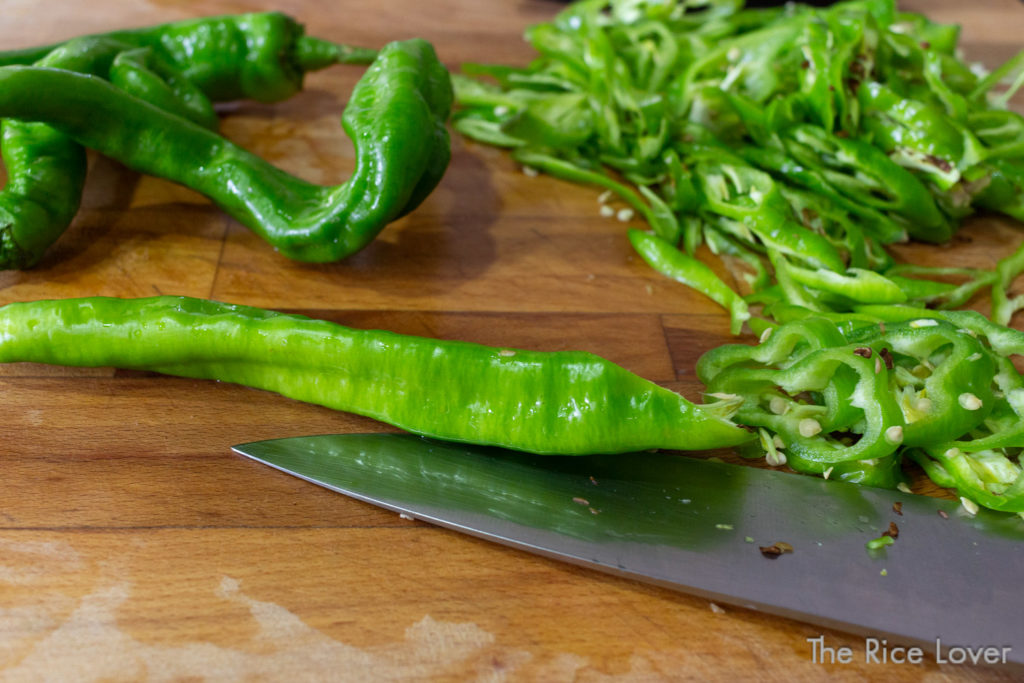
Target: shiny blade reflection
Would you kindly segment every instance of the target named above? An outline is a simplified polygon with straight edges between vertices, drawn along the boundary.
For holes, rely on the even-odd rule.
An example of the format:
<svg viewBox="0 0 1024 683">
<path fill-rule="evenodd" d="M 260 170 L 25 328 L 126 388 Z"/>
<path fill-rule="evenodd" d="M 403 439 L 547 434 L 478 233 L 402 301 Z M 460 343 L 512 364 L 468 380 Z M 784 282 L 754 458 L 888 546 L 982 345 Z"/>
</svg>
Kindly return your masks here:
<svg viewBox="0 0 1024 683">
<path fill-rule="evenodd" d="M 1024 662 L 1024 597 L 1019 585 L 1024 572 L 1024 519 L 985 511 L 970 517 L 956 502 L 666 454 L 640 453 L 614 456 L 554 457 L 439 442 L 408 435 L 352 434 L 281 439 L 235 446 L 236 452 L 335 491 L 428 522 L 557 559 L 672 588 L 715 600 L 896 642 L 951 645 L 1010 647 L 1012 661 Z M 892 523 L 899 525 L 899 540 L 886 550 L 868 551 L 864 545 Z M 794 549 L 771 560 L 759 549 L 779 541 Z"/>
</svg>

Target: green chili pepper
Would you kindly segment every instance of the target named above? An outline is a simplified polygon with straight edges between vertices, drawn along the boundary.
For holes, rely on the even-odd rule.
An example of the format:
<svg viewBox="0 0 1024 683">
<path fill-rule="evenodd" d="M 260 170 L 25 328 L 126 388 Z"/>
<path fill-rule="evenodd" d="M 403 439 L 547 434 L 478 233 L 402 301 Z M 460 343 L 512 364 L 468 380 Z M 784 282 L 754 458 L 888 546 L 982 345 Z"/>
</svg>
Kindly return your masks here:
<svg viewBox="0 0 1024 683">
<path fill-rule="evenodd" d="M 745 321 L 750 317 L 747 306 L 741 297 L 720 279 L 707 265 L 677 249 L 673 245 L 656 235 L 632 229 L 628 232 L 631 245 L 645 261 L 658 272 L 704 293 L 730 312 L 733 334 L 739 334 Z"/>
<path fill-rule="evenodd" d="M 114 85 L 163 109 L 189 119 L 206 128 L 215 129 L 218 120 L 211 103 L 244 97 L 269 102 L 290 96 L 300 89 L 304 72 L 338 62 L 370 62 L 374 51 L 337 45 L 302 35 L 302 26 L 279 12 L 198 19 L 148 28 L 89 36 L 50 46 L 0 54 L 0 64 L 18 64 L 38 56 L 37 66 L 71 70 L 107 78 Z M 42 123 L 5 122 L 2 153 L 9 170 L 9 184 L 0 195 L 0 268 L 26 268 L 36 264 L 46 250 L 66 229 L 78 208 L 85 177 L 85 159 L 81 147 L 61 133 Z"/>
<path fill-rule="evenodd" d="M 914 446 L 950 441 L 968 432 L 984 421 L 993 408 L 994 399 L 991 383 L 996 371 L 993 360 L 979 341 L 969 333 L 964 333 L 948 322 L 920 318 L 903 325 L 889 326 L 884 333 L 876 325 L 864 328 L 848 336 L 851 342 L 860 344 L 878 354 L 887 348 L 892 358 L 891 388 L 898 397 L 904 418 L 903 445 Z"/>
<path fill-rule="evenodd" d="M 780 436 L 788 459 L 798 458 L 806 471 L 824 472 L 828 467 L 842 462 L 890 456 L 902 442 L 902 419 L 897 403 L 889 391 L 887 371 L 862 355 L 856 354 L 832 323 L 810 319 L 785 325 L 773 330 L 761 347 L 726 345 L 708 352 L 698 362 L 697 373 L 712 394 L 735 394 L 745 399 L 735 418 L 743 424 L 767 428 Z M 855 431 L 858 436 L 855 443 L 844 444 L 845 433 Z M 819 403 L 799 396 L 819 397 Z"/>
<path fill-rule="evenodd" d="M 747 147 L 740 151 L 746 160 L 773 175 L 810 191 L 836 208 L 847 212 L 863 229 L 864 233 L 885 244 L 907 241 L 908 237 L 908 225 L 869 205 L 856 202 L 837 188 L 823 176 L 820 167 L 809 167 L 802 165 L 782 150 L 764 147 Z M 845 228 L 852 221 L 844 221 Z"/>
<path fill-rule="evenodd" d="M 498 85 L 463 89 L 460 127 L 513 148 L 520 159 L 534 153 L 556 159 L 560 177 L 586 182 L 609 176 L 622 196 L 660 196 L 664 207 L 644 214 L 657 236 L 631 230 L 632 244 L 653 268 L 702 292 L 729 310 L 734 332 L 745 322 L 765 339 L 759 347 L 726 346 L 705 354 L 697 369 L 711 396 L 743 401 L 736 420 L 757 430 L 760 438 L 747 446 L 765 453 L 771 465 L 787 464 L 796 471 L 890 487 L 904 480 L 901 465 L 906 456 L 920 463 L 935 481 L 989 507 L 1018 511 L 1022 505 L 1019 450 L 1024 448 L 1024 384 L 1007 355 L 1024 355 L 1024 334 L 1003 325 L 1024 303 L 1008 293 L 1012 280 L 1024 270 L 1024 249 L 1000 261 L 994 270 L 897 264 L 884 246 L 911 238 L 943 243 L 976 207 L 988 208 L 1024 220 L 1024 119 L 1005 105 L 1024 81 L 1024 52 L 981 79 L 957 54 L 958 29 L 898 10 L 892 0 L 840 2 L 825 10 L 796 4 L 767 12 L 744 9 L 741 2 L 706 3 L 587 0 L 527 34 L 541 56 L 524 68 L 479 70 Z M 738 268 L 751 293 L 741 298 L 694 255 L 700 243 Z M 512 127 L 498 110 L 557 112 L 567 102 L 570 116 L 542 116 L 550 128 L 502 138 Z M 994 322 L 974 312 L 945 310 L 965 305 L 990 287 Z M 657 225 L 671 211 L 682 233 L 682 253 L 674 248 L 677 234 Z M 579 123 L 593 116 L 592 130 Z"/>
<path fill-rule="evenodd" d="M 948 190 L 959 180 L 963 171 L 981 161 L 984 157 L 983 146 L 964 124 L 957 123 L 937 107 L 899 94 L 881 83 L 872 82 L 859 89 L 860 100 L 865 113 L 865 130 L 871 134 L 875 142 L 899 164 L 919 171 L 942 189 Z"/>
<path fill-rule="evenodd" d="M 0 68 L 0 115 L 45 122 L 85 146 L 93 148 L 137 170 L 177 181 L 206 195 L 288 257 L 306 261 L 335 261 L 363 248 L 387 223 L 414 209 L 439 182 L 451 154 L 445 125 L 452 96 L 448 75 L 429 44 L 419 39 L 386 45 L 355 88 L 341 122 L 355 144 L 358 160 L 351 180 L 335 188 L 312 185 L 278 169 L 211 132 L 127 94 L 104 81 L 69 72 L 17 66 Z M 34 98 L 40 87 L 62 95 L 58 98 Z"/>
<path fill-rule="evenodd" d="M 114 31 L 88 37 L 105 37 L 134 47 L 150 49 L 155 58 L 177 70 L 190 82 L 215 101 L 247 99 L 269 102 L 285 99 L 301 90 L 304 73 L 338 63 L 367 64 L 373 60 L 376 51 L 331 43 L 303 34 L 303 27 L 290 17 L 278 12 L 267 12 L 199 18 L 142 28 Z M 0 65 L 33 65 L 61 44 L 50 45 L 0 53 Z"/>
<path fill-rule="evenodd" d="M 66 229 L 78 209 L 86 172 L 86 158 L 81 146 L 46 124 L 9 120 L 2 125 L 2 153 L 8 170 L 8 184 L 0 194 L 0 268 L 27 268 L 37 263 L 45 251 Z M 107 78 L 124 90 L 142 96 L 163 109 L 191 119 L 199 125 L 215 127 L 216 116 L 208 100 L 188 82 L 176 77 L 170 69 L 159 67 L 160 75 L 147 68 L 145 55 L 109 37 L 75 39 L 59 46 L 38 62 L 39 67 L 64 69 Z"/>
<path fill-rule="evenodd" d="M 498 445 L 531 452 L 570 454 L 626 452 L 651 448 L 702 449 L 735 445 L 754 437 L 727 420 L 735 406 L 722 403 L 700 407 L 595 355 L 583 352 L 533 352 L 406 336 L 388 332 L 355 330 L 299 316 L 182 297 L 158 297 L 133 300 L 95 298 L 16 303 L 0 308 L 0 362 L 28 361 L 81 366 L 117 366 L 189 377 L 217 379 L 275 391 L 289 397 L 375 418 L 416 433 L 449 440 Z"/>
</svg>

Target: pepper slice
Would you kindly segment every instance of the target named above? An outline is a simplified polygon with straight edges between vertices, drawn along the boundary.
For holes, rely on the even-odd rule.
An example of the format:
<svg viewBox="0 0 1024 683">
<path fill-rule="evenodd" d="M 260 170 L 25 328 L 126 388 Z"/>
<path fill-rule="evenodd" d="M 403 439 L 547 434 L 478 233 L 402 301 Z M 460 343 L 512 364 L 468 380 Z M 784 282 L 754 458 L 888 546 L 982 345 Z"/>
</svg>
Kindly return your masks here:
<svg viewBox="0 0 1024 683">
<path fill-rule="evenodd" d="M 907 446 L 919 446 L 949 441 L 967 433 L 985 420 L 992 411 L 994 403 L 992 380 L 996 373 L 993 358 L 977 338 L 947 322 L 930 319 L 917 319 L 901 325 L 891 325 L 883 332 L 876 326 L 862 328 L 849 335 L 850 342 L 861 343 L 880 355 L 886 349 L 893 366 L 890 373 L 891 391 L 898 396 L 904 419 L 903 444 Z"/>
<path fill-rule="evenodd" d="M 712 394 L 725 395 L 733 394 L 745 399 L 735 418 L 742 424 L 767 428 L 780 436 L 788 458 L 791 454 L 806 463 L 807 470 L 822 473 L 830 466 L 842 462 L 890 456 L 902 442 L 902 432 L 889 430 L 892 426 L 902 427 L 903 420 L 899 407 L 889 389 L 887 370 L 858 352 L 829 320 L 812 318 L 776 327 L 761 346 L 727 345 L 710 351 L 698 361 L 698 375 Z"/>
</svg>

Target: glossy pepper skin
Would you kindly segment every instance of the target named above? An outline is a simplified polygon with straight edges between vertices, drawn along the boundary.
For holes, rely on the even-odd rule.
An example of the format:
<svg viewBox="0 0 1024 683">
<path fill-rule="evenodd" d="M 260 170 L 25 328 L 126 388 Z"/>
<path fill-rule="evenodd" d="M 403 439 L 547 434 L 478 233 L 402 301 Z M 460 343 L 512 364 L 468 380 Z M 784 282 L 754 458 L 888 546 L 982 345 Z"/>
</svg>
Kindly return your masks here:
<svg viewBox="0 0 1024 683">
<path fill-rule="evenodd" d="M 286 173 L 214 133 L 134 97 L 101 80 L 69 72 L 18 66 L 0 67 L 0 115 L 45 122 L 80 143 L 113 158 L 138 171 L 179 182 L 202 193 L 291 259 L 318 262 L 336 261 L 361 249 L 389 222 L 414 209 L 440 181 L 451 155 L 445 124 L 452 100 L 449 77 L 428 42 L 415 39 L 386 45 L 353 90 L 341 122 L 354 144 L 357 156 L 356 170 L 346 183 L 332 187 L 314 185 Z M 59 101 L 44 102 L 32 95 L 41 87 L 63 93 Z"/>
<path fill-rule="evenodd" d="M 62 133 L 43 123 L 7 119 L 2 124 L 0 147 L 8 173 L 8 183 L 0 193 L 0 268 L 28 268 L 37 263 L 47 249 L 67 228 L 78 209 L 86 174 L 85 149 Z M 88 37 L 71 40 L 55 48 L 36 64 L 41 67 L 69 70 L 108 79 L 122 89 L 142 97 L 154 104 L 206 127 L 216 127 L 217 118 L 208 99 L 187 81 L 176 77 L 166 66 L 153 60 L 146 54 L 109 37 Z"/>
<path fill-rule="evenodd" d="M 305 72 L 337 63 L 370 63 L 375 51 L 334 44 L 304 35 L 302 26 L 282 13 L 263 13 L 198 19 L 141 29 L 75 38 L 63 44 L 0 54 L 0 64 L 15 64 L 39 56 L 34 65 L 80 72 L 104 78 L 124 91 L 212 130 L 219 123 L 212 103 L 244 98 L 270 102 L 286 98 L 300 90 Z M 36 264 L 50 245 L 65 231 L 78 208 L 85 179 L 85 156 L 80 145 L 44 123 L 4 122 L 2 153 L 8 168 L 9 184 L 0 194 L 0 268 L 27 268 Z"/>
<path fill-rule="evenodd" d="M 140 28 L 108 32 L 88 37 L 105 37 L 133 47 L 149 49 L 155 57 L 173 68 L 214 101 L 249 99 L 266 102 L 281 101 L 300 91 L 305 73 L 337 63 L 369 63 L 376 54 L 373 50 L 332 43 L 305 35 L 302 25 L 280 11 L 207 17 Z M 0 65 L 32 65 L 61 44 L 61 43 L 0 53 Z"/>
<path fill-rule="evenodd" d="M 117 366 L 189 377 L 217 379 L 274 391 L 289 397 L 375 418 L 416 433 L 448 440 L 501 446 L 537 453 L 580 454 L 626 452 L 658 447 L 687 450 L 729 446 L 749 440 L 751 435 L 728 421 L 729 407 L 700 407 L 593 354 L 582 352 L 532 352 L 353 329 L 300 316 L 183 297 L 158 297 L 147 299 L 86 298 L 9 304 L 0 308 L 0 362 L 27 361 L 78 366 Z"/>
</svg>

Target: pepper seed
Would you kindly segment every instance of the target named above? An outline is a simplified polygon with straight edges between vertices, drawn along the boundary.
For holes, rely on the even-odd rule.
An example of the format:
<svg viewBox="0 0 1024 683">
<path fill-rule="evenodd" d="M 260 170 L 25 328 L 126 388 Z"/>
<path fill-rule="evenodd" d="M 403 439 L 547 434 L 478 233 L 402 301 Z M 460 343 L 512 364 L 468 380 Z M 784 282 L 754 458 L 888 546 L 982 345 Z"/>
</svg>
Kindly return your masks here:
<svg viewBox="0 0 1024 683">
<path fill-rule="evenodd" d="M 982 400 L 972 393 L 966 392 L 959 395 L 958 400 L 960 406 L 966 410 L 973 411 L 980 409 L 983 405 Z"/>
<path fill-rule="evenodd" d="M 809 438 L 819 434 L 822 430 L 821 424 L 816 420 L 812 418 L 804 418 L 799 422 L 798 429 L 799 433 L 805 438 Z"/>
<path fill-rule="evenodd" d="M 885 433 L 885 437 L 888 442 L 894 444 L 903 442 L 904 433 L 903 426 L 895 425 L 886 429 Z"/>
</svg>

